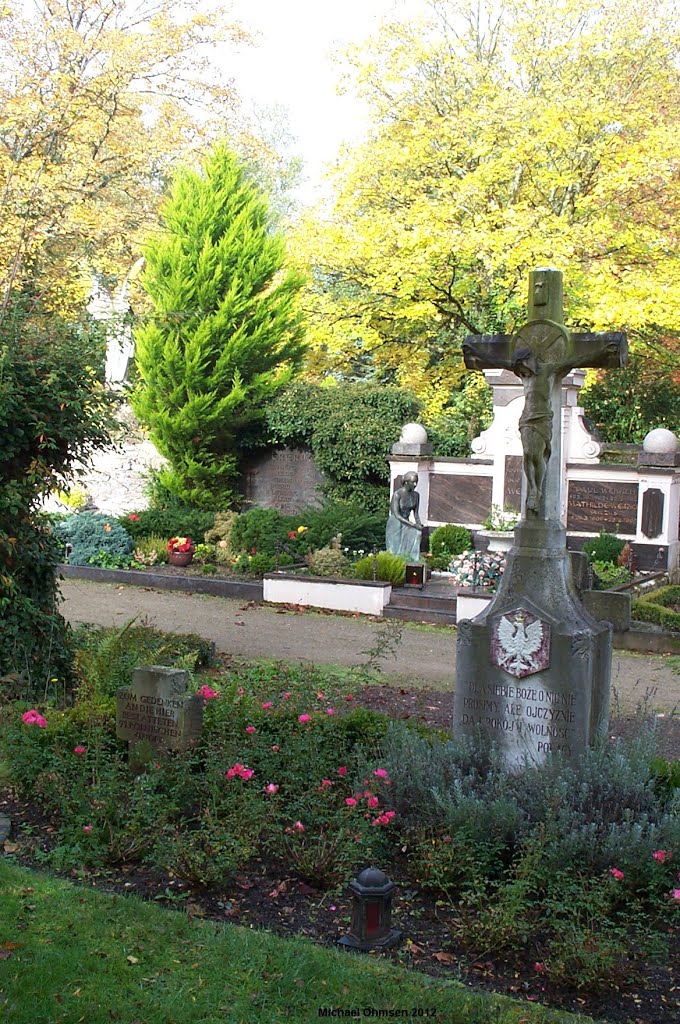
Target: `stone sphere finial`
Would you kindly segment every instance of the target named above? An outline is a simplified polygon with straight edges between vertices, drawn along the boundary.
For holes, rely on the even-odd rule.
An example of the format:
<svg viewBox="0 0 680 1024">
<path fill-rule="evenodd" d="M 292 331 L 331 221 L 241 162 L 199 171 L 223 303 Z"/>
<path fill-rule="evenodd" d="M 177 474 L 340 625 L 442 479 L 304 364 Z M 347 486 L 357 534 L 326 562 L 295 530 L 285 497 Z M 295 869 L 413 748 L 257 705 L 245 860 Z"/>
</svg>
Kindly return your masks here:
<svg viewBox="0 0 680 1024">
<path fill-rule="evenodd" d="M 428 439 L 427 432 L 423 426 L 413 422 L 405 424 L 402 428 L 399 440 L 401 444 L 417 444 L 421 445 L 427 443 Z"/>
<path fill-rule="evenodd" d="M 665 455 L 671 455 L 676 453 L 680 448 L 680 442 L 676 436 L 671 430 L 664 428 L 655 428 L 646 435 L 643 442 L 643 451 L 650 454 Z"/>
</svg>

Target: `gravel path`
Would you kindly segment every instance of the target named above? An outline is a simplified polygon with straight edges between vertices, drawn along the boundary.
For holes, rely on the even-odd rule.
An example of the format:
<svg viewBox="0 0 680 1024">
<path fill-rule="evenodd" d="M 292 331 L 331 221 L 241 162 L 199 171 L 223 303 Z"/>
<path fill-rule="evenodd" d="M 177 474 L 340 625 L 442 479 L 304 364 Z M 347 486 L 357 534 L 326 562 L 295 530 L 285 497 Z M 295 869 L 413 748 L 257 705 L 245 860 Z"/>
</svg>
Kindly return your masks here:
<svg viewBox="0 0 680 1024">
<path fill-rule="evenodd" d="M 362 617 L 275 607 L 223 598 L 77 580 L 62 580 L 63 614 L 73 624 L 82 622 L 121 626 L 136 615 L 163 629 L 176 632 L 194 632 L 214 642 L 218 650 L 245 659 L 273 659 L 287 661 L 309 661 L 321 665 L 350 666 L 367 662 L 370 650 L 375 648 L 393 627 L 388 619 L 384 621 Z M 442 690 L 453 689 L 455 678 L 455 629 L 402 622 L 400 638 L 389 643 L 392 653 L 378 662 L 387 682 L 410 687 L 422 686 Z M 667 714 L 680 709 L 680 659 L 667 656 L 622 653 L 614 653 L 612 677 L 614 714 L 630 714 L 638 707 Z"/>
</svg>

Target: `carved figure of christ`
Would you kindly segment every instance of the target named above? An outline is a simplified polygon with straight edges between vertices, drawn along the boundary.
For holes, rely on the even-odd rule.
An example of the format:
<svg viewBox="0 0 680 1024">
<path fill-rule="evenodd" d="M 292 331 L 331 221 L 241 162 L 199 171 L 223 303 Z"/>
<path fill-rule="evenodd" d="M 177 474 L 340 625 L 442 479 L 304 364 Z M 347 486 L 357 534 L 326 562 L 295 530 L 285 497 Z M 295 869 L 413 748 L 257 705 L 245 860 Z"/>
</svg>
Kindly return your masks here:
<svg viewBox="0 0 680 1024">
<path fill-rule="evenodd" d="M 519 421 L 526 489 L 524 509 L 524 518 L 560 519 L 561 449 L 561 380 L 573 368 L 615 368 L 624 365 L 627 355 L 626 335 L 620 332 L 572 334 L 563 325 L 561 272 L 552 268 L 540 268 L 529 273 L 528 322 L 514 335 L 469 336 L 464 340 L 463 349 L 466 367 L 470 369 L 503 368 L 511 370 L 521 378 L 525 397 L 525 405 Z"/>
</svg>

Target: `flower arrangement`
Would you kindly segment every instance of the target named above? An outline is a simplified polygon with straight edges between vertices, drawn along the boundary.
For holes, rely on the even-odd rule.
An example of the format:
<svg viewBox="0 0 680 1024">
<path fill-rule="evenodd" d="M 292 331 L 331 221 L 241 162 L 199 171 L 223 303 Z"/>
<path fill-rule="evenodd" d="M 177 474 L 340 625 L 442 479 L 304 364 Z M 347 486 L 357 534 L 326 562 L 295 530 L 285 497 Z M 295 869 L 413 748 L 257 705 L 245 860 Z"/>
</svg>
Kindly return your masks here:
<svg viewBox="0 0 680 1024">
<path fill-rule="evenodd" d="M 173 537 L 168 542 L 167 548 L 169 552 L 194 552 L 194 547 L 190 537 Z"/>
<path fill-rule="evenodd" d="M 469 550 L 453 558 L 449 566 L 449 571 L 452 575 L 451 583 L 458 587 L 480 587 L 490 590 L 495 590 L 505 568 L 505 555 L 499 552 L 485 552 Z"/>
<path fill-rule="evenodd" d="M 505 509 L 498 505 L 492 505 L 489 515 L 482 525 L 483 529 L 496 532 L 508 532 L 514 529 L 520 519 L 520 514 L 510 509 Z"/>
</svg>

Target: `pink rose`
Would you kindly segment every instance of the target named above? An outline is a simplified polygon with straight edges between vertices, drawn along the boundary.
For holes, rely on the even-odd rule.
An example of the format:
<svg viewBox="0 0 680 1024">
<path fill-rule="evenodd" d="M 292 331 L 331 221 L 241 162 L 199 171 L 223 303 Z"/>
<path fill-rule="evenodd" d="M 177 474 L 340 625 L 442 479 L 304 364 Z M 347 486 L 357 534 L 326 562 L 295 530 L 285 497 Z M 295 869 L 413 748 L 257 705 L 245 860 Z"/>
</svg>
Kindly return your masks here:
<svg viewBox="0 0 680 1024">
<path fill-rule="evenodd" d="M 383 779 L 387 779 L 389 776 L 387 771 L 383 768 L 379 768 L 374 771 L 374 775 L 379 778 Z"/>
<path fill-rule="evenodd" d="M 371 808 L 375 808 L 379 806 L 379 801 L 378 797 L 373 796 L 368 799 L 368 806 Z"/>
<path fill-rule="evenodd" d="M 273 746 L 272 744 L 271 750 L 274 752 L 279 752 L 280 748 L 279 745 L 275 744 Z"/>
<path fill-rule="evenodd" d="M 35 709 L 31 709 L 22 715 L 22 722 L 28 725 L 35 725 L 40 728 L 44 728 L 48 725 L 46 719 Z"/>
<path fill-rule="evenodd" d="M 303 713 L 298 716 L 298 720 L 300 724 L 305 724 L 311 721 L 311 717 L 309 714 Z"/>
<path fill-rule="evenodd" d="M 659 849 L 653 852 L 652 855 L 653 859 L 659 863 L 662 864 L 671 857 L 670 852 Z"/>
<path fill-rule="evenodd" d="M 326 714 L 330 716 L 334 715 L 336 713 L 334 708 L 330 707 L 326 709 Z"/>
<path fill-rule="evenodd" d="M 277 793 L 279 789 L 279 784 L 269 783 L 265 787 L 265 793 L 268 795 L 273 795 Z"/>
<path fill-rule="evenodd" d="M 250 725 L 245 728 L 246 733 L 250 734 L 254 733 L 257 729 L 252 725 Z"/>
<path fill-rule="evenodd" d="M 82 828 L 83 832 L 88 833 L 89 833 L 93 830 L 93 826 L 90 824 L 82 826 Z"/>
<path fill-rule="evenodd" d="M 86 749 L 84 746 L 79 745 L 73 748 L 73 751 L 76 755 L 81 756 L 85 753 Z"/>
<path fill-rule="evenodd" d="M 625 874 L 617 868 L 614 867 L 610 869 L 610 873 L 617 881 L 623 880 Z"/>
<path fill-rule="evenodd" d="M 294 822 L 293 829 L 301 833 L 305 831 L 305 827 L 302 822 L 298 820 L 299 821 Z"/>
<path fill-rule="evenodd" d="M 331 780 L 327 779 L 323 778 L 325 779 L 322 779 L 321 784 L 319 788 L 321 789 L 332 786 L 332 784 Z"/>
<path fill-rule="evenodd" d="M 337 770 L 338 775 L 342 776 L 343 777 L 347 775 L 347 771 L 348 771 L 347 767 L 343 766 L 339 766 Z"/>
<path fill-rule="evenodd" d="M 674 889 L 672 890 L 671 891 L 671 897 L 675 900 L 679 902 L 680 902 L 680 889 Z"/>
<path fill-rule="evenodd" d="M 269 701 L 261 704 L 261 707 L 264 711 L 273 707 L 273 702 Z"/>
<path fill-rule="evenodd" d="M 345 799 L 345 804 L 350 807 L 355 807 L 357 804 L 357 800 L 352 797 L 349 797 Z"/>
<path fill-rule="evenodd" d="M 206 685 L 202 685 L 197 692 L 197 695 L 201 697 L 205 700 L 217 699 L 220 695 L 217 691 Z"/>
</svg>

